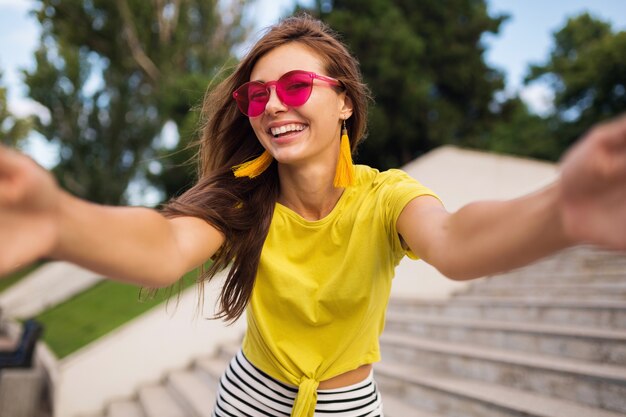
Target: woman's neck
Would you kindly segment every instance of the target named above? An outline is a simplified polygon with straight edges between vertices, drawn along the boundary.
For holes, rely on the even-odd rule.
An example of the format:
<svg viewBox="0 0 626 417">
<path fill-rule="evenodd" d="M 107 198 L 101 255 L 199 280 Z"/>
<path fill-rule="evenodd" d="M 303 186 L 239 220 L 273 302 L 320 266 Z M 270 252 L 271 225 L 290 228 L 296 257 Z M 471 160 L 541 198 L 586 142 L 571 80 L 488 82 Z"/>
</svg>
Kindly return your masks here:
<svg viewBox="0 0 626 417">
<path fill-rule="evenodd" d="M 344 188 L 334 188 L 333 183 L 335 171 L 324 166 L 312 166 L 300 167 L 288 166 L 279 164 L 278 171 L 280 179 L 280 191 L 278 202 L 294 211 L 307 220 L 319 220 L 327 216 L 335 207 L 343 192 Z"/>
</svg>

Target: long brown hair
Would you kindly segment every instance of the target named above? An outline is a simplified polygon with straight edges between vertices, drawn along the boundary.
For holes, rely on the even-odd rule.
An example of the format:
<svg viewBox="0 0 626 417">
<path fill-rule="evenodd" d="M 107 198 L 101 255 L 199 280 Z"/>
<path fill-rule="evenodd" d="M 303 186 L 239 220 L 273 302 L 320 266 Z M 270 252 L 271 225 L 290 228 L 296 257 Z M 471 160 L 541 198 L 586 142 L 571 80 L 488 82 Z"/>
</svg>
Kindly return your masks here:
<svg viewBox="0 0 626 417">
<path fill-rule="evenodd" d="M 190 216 L 202 218 L 222 232 L 226 238 L 224 244 L 214 256 L 212 265 L 202 273 L 200 281 L 209 280 L 218 272 L 232 264 L 219 299 L 219 309 L 214 318 L 224 318 L 230 322 L 234 321 L 243 313 L 252 293 L 262 248 L 268 233 L 276 201 L 279 194 L 279 180 L 275 161 L 264 173 L 253 179 L 233 177 L 232 167 L 259 156 L 264 150 L 257 139 L 247 118 L 240 113 L 232 97 L 233 90 L 249 80 L 252 70 L 259 59 L 273 49 L 290 42 L 296 42 L 306 45 L 319 55 L 328 75 L 340 81 L 353 105 L 353 114 L 347 123 L 352 153 L 365 136 L 369 93 L 362 81 L 358 63 L 339 40 L 337 34 L 323 23 L 306 15 L 287 18 L 269 28 L 242 60 L 233 73 L 206 95 L 202 108 L 202 131 L 199 154 L 199 179 L 196 185 L 182 195 L 170 201 L 164 208 L 163 212 L 167 217 Z"/>
</svg>

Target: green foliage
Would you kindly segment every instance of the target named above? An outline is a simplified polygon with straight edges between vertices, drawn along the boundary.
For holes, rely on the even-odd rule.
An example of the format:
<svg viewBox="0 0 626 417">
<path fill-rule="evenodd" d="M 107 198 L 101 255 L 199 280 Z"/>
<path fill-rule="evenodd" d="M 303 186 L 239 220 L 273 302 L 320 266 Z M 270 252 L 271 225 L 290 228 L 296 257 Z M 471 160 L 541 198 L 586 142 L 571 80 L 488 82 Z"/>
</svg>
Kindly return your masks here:
<svg viewBox="0 0 626 417">
<path fill-rule="evenodd" d="M 69 300 L 54 307 L 42 313 L 35 318 L 45 325 L 44 340 L 58 358 L 63 358 L 83 347 L 167 300 L 172 304 L 172 312 L 175 308 L 177 295 L 166 292 L 144 300 L 139 298 L 139 289 L 134 286 L 108 280 L 104 280 Z M 179 290 L 195 284 L 196 271 L 187 274 L 180 282 Z"/>
<path fill-rule="evenodd" d="M 2 73 L 0 70 L 0 144 L 3 144 L 11 146 L 16 146 L 21 139 L 25 138 L 31 129 L 32 123 L 30 118 L 25 119 L 17 117 L 10 112 L 8 108 L 8 91 L 2 84 Z"/>
<path fill-rule="evenodd" d="M 233 0 L 228 9 L 216 0 L 157 0 L 149 2 L 137 0 L 37 0 L 36 14 L 43 28 L 41 42 L 35 55 L 36 68 L 25 74 L 31 97 L 49 109 L 52 117 L 49 124 L 38 123 L 37 128 L 46 138 L 61 146 L 60 163 L 54 170 L 61 184 L 78 196 L 94 201 L 111 204 L 125 203 L 124 192 L 132 179 L 148 177 L 160 187 L 174 190 L 191 182 L 192 167 L 179 167 L 177 158 L 172 159 L 161 149 L 155 149 L 155 141 L 166 122 L 172 120 L 178 127 L 188 127 L 198 116 L 189 110 L 200 102 L 210 81 L 219 73 L 225 62 L 233 62 L 232 47 L 244 39 L 247 32 L 241 21 L 242 10 L 245 0 Z M 150 160 L 165 167 L 161 176 L 149 175 L 146 171 Z M 184 149 L 194 131 L 188 130 L 182 133 L 178 149 Z M 160 182 L 161 177 L 169 179 L 167 183 Z"/>
<path fill-rule="evenodd" d="M 481 147 L 483 149 L 498 153 L 514 155 L 546 160 L 555 161 L 559 158 L 563 151 L 561 145 L 554 137 L 554 126 L 549 119 L 545 119 L 531 112 L 523 101 L 517 96 L 501 104 L 500 119 L 494 124 Z"/>
<path fill-rule="evenodd" d="M 560 148 L 564 149 L 570 145 L 594 124 L 617 115 L 626 111 L 626 32 L 613 33 L 610 24 L 585 14 L 569 19 L 563 28 L 554 34 L 555 44 L 548 61 L 542 65 L 532 66 L 527 82 L 540 80 L 549 83 L 555 93 L 555 112 L 550 118 Z"/>
<path fill-rule="evenodd" d="M 497 33 L 506 16 L 489 17 L 485 1 L 467 0 L 424 0 L 419 2 L 403 0 L 336 0 L 332 2 L 318 0 L 316 13 L 343 35 L 353 54 L 359 59 L 365 81 L 372 89 L 376 103 L 370 113 L 370 135 L 360 151 L 358 160 L 380 168 L 399 166 L 438 146 L 449 143 L 467 146 L 477 146 L 497 116 L 489 109 L 494 93 L 503 88 L 503 75 L 486 65 L 483 58 L 484 48 L 480 40 L 485 33 Z"/>
</svg>

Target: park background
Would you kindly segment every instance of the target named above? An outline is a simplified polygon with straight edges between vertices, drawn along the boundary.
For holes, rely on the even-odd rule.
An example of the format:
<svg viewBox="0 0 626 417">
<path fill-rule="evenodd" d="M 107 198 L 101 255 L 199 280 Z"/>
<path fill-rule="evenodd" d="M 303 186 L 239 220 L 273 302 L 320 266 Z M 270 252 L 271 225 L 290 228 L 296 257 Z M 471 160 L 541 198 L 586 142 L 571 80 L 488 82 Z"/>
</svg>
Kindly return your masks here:
<svg viewBox="0 0 626 417">
<path fill-rule="evenodd" d="M 361 61 L 363 73 L 376 101 L 370 112 L 370 133 L 356 160 L 382 169 L 403 166 L 444 145 L 526 157 L 551 163 L 593 124 L 626 111 L 626 4 L 621 1 L 494 1 L 463 0 L 406 2 L 397 0 L 337 1 L 244 0 L 212 1 L 172 0 L 136 1 L 72 0 L 0 1 L 0 102 L 0 141 L 23 150 L 53 172 L 62 186 L 79 196 L 99 203 L 156 205 L 194 182 L 193 150 L 187 146 L 197 137 L 198 107 L 206 90 L 232 69 L 263 28 L 300 8 L 332 24 Z M 82 307 L 67 305 L 39 318 L 47 322 L 46 340 L 60 357 L 67 355 L 155 305 L 155 299 L 137 305 L 137 289 L 106 281 L 93 289 L 95 299 L 83 293 Z M 525 192 L 552 177 L 553 168 L 536 162 L 533 169 L 542 180 L 530 180 L 532 175 L 511 174 L 530 183 L 504 187 L 489 183 L 504 175 L 488 167 L 481 174 L 473 156 L 468 160 L 452 159 L 451 166 L 468 166 L 459 179 L 451 171 L 446 175 L 412 172 L 442 193 L 452 190 L 445 200 L 451 210 L 462 204 L 458 181 L 467 193 L 470 172 L 488 190 L 515 188 L 514 192 Z M 28 269 L 0 282 L 0 290 L 9 287 L 32 269 Z M 498 163 L 514 168 L 513 159 L 498 159 Z M 506 198 L 512 195 L 478 195 L 474 198 Z M 67 335 L 67 320 L 73 321 L 72 335 Z M 187 286 L 193 282 L 193 275 L 181 283 Z M 452 158 L 466 158 L 467 154 L 453 154 Z"/>
<path fill-rule="evenodd" d="M 55 173 L 60 183 L 76 195 L 99 203 L 155 205 L 189 186 L 194 181 L 192 154 L 185 146 L 194 139 L 198 120 L 197 108 L 207 87 L 224 75 L 257 37 L 259 29 L 294 11 L 293 1 L 122 1 L 68 0 L 60 1 L 0 1 L 0 70 L 5 71 L 0 83 L 0 140 L 23 150 Z M 436 149 L 474 149 L 553 162 L 591 125 L 626 111 L 626 4 L 620 1 L 429 1 L 371 0 L 298 3 L 339 31 L 362 64 L 362 70 L 376 100 L 370 115 L 370 134 L 356 159 L 380 168 L 401 167 Z M 69 300 L 36 315 L 46 327 L 45 341 L 59 360 L 80 357 L 81 349 L 157 305 L 163 298 L 143 299 L 135 288 L 104 280 Z M 468 174 L 457 178 L 451 173 L 445 178 L 468 189 L 469 172 L 475 178 L 479 170 L 475 153 L 463 162 Z M 511 158 L 487 159 L 510 169 L 517 163 Z M 20 279 L 22 273 L 0 283 L 0 292 Z M 498 176 L 494 171 L 485 170 L 481 185 Z M 553 172 L 552 166 L 541 165 L 543 179 Z M 527 164 L 517 178 L 529 180 Z M 427 183 L 445 194 L 434 178 Z M 453 208 L 453 197 L 445 198 L 449 208 Z M 183 285 L 193 285 L 192 273 Z"/>
<path fill-rule="evenodd" d="M 0 0 L 0 105 L 0 141 L 18 146 L 56 174 L 61 184 L 75 194 L 97 202 L 154 205 L 190 185 L 193 180 L 192 152 L 184 149 L 196 137 L 199 104 L 207 86 L 227 73 L 262 29 L 297 7 L 309 9 L 339 31 L 361 62 L 364 76 L 376 100 L 370 114 L 370 133 L 356 160 L 380 168 L 398 167 L 437 147 L 448 144 L 553 161 L 591 125 L 626 110 L 626 33 L 626 4 L 618 0 L 584 1 L 427 1 L 413 2 L 370 0 L 366 1 L 260 0 L 117 2 L 67 0 L 63 1 Z M 178 15 L 178 4 L 188 8 L 181 19 Z"/>
</svg>

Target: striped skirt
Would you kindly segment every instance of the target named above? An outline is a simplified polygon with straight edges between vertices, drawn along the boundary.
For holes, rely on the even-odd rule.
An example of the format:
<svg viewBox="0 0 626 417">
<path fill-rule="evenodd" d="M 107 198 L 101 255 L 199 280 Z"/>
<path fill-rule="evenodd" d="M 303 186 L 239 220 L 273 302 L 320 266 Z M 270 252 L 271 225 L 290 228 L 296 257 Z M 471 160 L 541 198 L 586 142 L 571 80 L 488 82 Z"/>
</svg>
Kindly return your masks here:
<svg viewBox="0 0 626 417">
<path fill-rule="evenodd" d="M 275 417 L 282 416 L 289 417 L 292 409 L 297 392 L 297 387 L 285 384 L 271 377 L 251 364 L 240 350 L 237 355 L 233 358 L 220 380 L 217 400 L 213 413 L 213 417 Z M 381 397 L 371 373 L 365 380 L 350 386 L 333 389 L 317 390 L 318 399 L 315 411 L 315 417 L 383 417 Z"/>
</svg>

